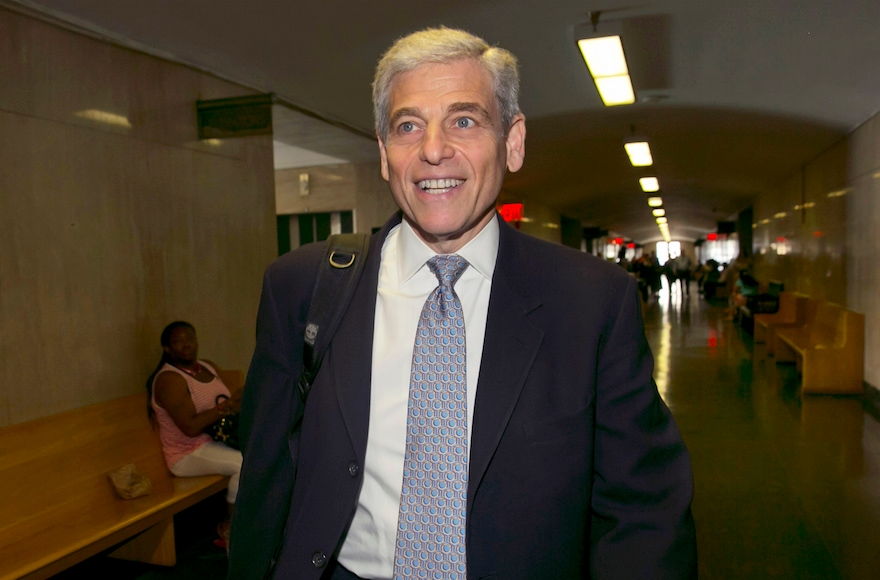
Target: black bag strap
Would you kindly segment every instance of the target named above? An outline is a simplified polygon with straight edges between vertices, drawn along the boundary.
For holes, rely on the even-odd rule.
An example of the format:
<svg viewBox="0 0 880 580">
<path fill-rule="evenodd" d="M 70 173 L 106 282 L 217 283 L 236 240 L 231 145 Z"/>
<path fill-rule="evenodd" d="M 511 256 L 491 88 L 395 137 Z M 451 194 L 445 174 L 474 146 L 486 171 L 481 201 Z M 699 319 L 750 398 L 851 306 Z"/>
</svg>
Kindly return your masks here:
<svg viewBox="0 0 880 580">
<path fill-rule="evenodd" d="M 328 238 L 326 255 L 319 266 L 307 319 L 303 348 L 303 371 L 298 382 L 301 399 L 305 403 L 332 337 L 338 327 L 351 299 L 365 264 L 369 245 L 369 237 L 366 233 L 335 234 Z"/>
</svg>

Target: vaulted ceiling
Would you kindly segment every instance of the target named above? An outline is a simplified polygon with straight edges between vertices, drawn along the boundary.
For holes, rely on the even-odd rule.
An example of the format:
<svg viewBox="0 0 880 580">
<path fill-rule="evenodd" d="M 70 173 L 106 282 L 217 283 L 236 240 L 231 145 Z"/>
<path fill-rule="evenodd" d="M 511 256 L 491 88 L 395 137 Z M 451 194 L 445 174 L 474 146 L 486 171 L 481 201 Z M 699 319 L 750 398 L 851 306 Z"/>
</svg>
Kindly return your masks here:
<svg viewBox="0 0 880 580">
<path fill-rule="evenodd" d="M 421 27 L 441 25 L 464 28 L 512 51 L 520 59 L 522 80 L 521 106 L 527 118 L 527 156 L 522 172 L 508 176 L 502 199 L 544 204 L 587 225 L 598 226 L 644 243 L 660 236 L 637 180 L 645 174 L 659 177 L 673 239 L 697 239 L 787 177 L 880 110 L 880 2 L 873 0 L 659 0 L 640 2 L 629 0 L 450 0 L 434 3 L 394 0 L 326 0 L 319 2 L 212 0 L 24 0 L 16 2 L 142 50 L 185 63 L 278 96 L 281 101 L 334 122 L 325 135 L 313 124 L 304 135 L 295 115 L 276 125 L 276 140 L 330 157 L 361 160 L 373 157 L 370 80 L 378 57 L 396 38 Z M 620 26 L 638 100 L 634 105 L 604 108 L 575 45 L 575 28 L 589 22 L 589 11 L 601 11 L 598 28 Z M 633 132 L 649 139 L 656 163 L 647 170 L 632 168 L 623 151 L 623 140 Z"/>
</svg>

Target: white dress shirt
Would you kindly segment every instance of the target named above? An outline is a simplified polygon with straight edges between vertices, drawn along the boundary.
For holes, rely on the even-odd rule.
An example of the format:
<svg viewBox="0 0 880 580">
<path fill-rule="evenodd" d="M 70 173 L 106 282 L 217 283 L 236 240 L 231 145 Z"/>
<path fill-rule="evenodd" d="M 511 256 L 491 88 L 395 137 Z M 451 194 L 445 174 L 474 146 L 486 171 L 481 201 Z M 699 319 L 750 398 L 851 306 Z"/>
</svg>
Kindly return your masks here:
<svg viewBox="0 0 880 580">
<path fill-rule="evenodd" d="M 364 479 L 353 521 L 338 557 L 339 562 L 350 571 L 365 579 L 391 580 L 392 576 L 405 450 L 406 422 L 413 348 L 418 320 L 425 301 L 439 283 L 425 262 L 437 254 L 423 242 L 405 220 L 390 232 L 382 246 L 373 342 L 369 428 L 364 469 Z M 468 442 L 469 447 L 477 382 L 482 355 L 491 285 L 498 251 L 499 228 L 494 218 L 469 242 L 456 253 L 470 264 L 453 287 L 461 301 L 465 319 L 466 338 Z"/>
</svg>

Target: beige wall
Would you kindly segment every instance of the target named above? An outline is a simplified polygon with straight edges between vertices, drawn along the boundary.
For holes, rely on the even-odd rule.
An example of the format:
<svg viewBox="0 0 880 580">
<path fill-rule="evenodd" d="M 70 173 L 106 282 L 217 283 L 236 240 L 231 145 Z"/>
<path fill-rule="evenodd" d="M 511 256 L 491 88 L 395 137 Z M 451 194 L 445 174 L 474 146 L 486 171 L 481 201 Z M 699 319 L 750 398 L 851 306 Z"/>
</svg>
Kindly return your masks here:
<svg viewBox="0 0 880 580">
<path fill-rule="evenodd" d="M 276 206 L 278 215 L 355 210 L 355 231 L 368 233 L 375 227 L 381 227 L 398 208 L 392 199 L 387 183 L 381 176 L 378 162 L 372 163 L 342 164 L 280 170 L 276 171 L 275 188 Z M 309 174 L 309 195 L 300 195 L 300 173 Z"/>
<path fill-rule="evenodd" d="M 0 8 L 0 238 L 0 425 L 7 425 L 140 391 L 161 353 L 157 340 L 164 325 L 177 317 L 192 321 L 199 331 L 201 354 L 228 368 L 245 368 L 251 355 L 262 271 L 275 254 L 272 145 L 270 136 L 230 140 L 212 145 L 196 140 L 195 100 L 245 95 L 245 89 L 192 70 L 82 36 Z M 112 125 L 81 116 L 89 110 L 115 114 L 130 126 Z"/>
<path fill-rule="evenodd" d="M 855 132 L 849 142 L 847 194 L 841 198 L 845 200 L 847 213 L 850 218 L 846 228 L 847 276 L 847 304 L 850 309 L 865 314 L 866 349 L 865 354 L 865 380 L 875 387 L 880 387 L 880 316 L 880 115 L 876 115 Z"/>
<path fill-rule="evenodd" d="M 880 294 L 880 202 L 880 115 L 874 117 L 780 185 L 774 193 L 757 198 L 753 204 L 756 227 L 754 231 L 755 269 L 760 279 L 776 279 L 784 281 L 787 289 L 798 291 L 844 305 L 849 309 L 865 314 L 865 380 L 876 388 L 880 386 Z"/>
<path fill-rule="evenodd" d="M 523 205 L 523 216 L 529 220 L 521 222 L 519 226 L 520 231 L 541 239 L 557 243 L 561 243 L 561 217 L 559 213 L 545 206 L 529 201 L 525 201 Z"/>
</svg>

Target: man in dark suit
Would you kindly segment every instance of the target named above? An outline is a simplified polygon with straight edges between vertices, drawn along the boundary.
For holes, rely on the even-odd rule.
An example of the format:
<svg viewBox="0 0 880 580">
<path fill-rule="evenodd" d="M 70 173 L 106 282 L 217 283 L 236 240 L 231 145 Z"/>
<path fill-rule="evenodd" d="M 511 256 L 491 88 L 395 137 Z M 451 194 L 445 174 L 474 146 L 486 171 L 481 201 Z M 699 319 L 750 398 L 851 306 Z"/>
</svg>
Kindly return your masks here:
<svg viewBox="0 0 880 580">
<path fill-rule="evenodd" d="M 290 445 L 306 317 L 323 244 L 309 245 L 278 259 L 266 272 L 257 326 L 257 343 L 243 402 L 244 463 L 231 540 L 230 578 L 356 579 L 425 578 L 687 578 L 696 576 L 695 532 L 691 514 L 692 480 L 689 458 L 678 431 L 652 380 L 653 361 L 642 326 L 636 281 L 620 269 L 590 256 L 520 234 L 499 219 L 494 208 L 506 171 L 518 171 L 524 160 L 525 120 L 517 105 L 518 77 L 514 56 L 464 32 L 432 28 L 399 40 L 381 59 L 373 87 L 382 174 L 402 211 L 373 236 L 365 269 L 315 382 L 305 410 L 300 445 Z"/>
</svg>

